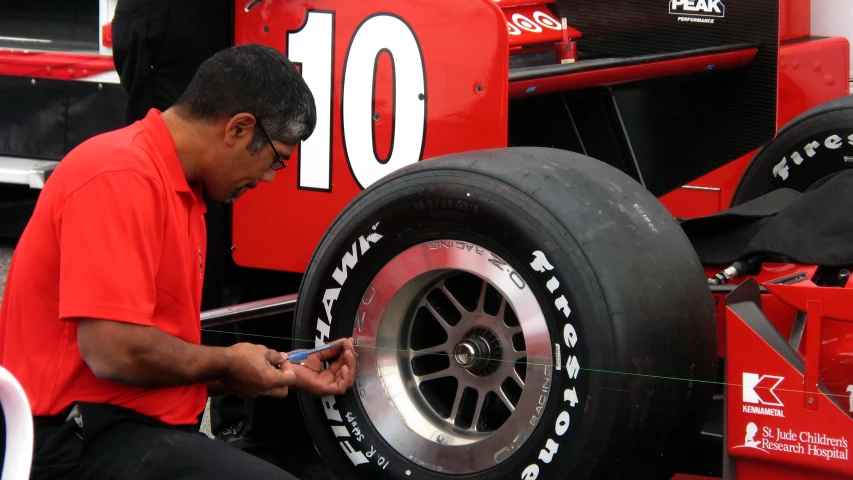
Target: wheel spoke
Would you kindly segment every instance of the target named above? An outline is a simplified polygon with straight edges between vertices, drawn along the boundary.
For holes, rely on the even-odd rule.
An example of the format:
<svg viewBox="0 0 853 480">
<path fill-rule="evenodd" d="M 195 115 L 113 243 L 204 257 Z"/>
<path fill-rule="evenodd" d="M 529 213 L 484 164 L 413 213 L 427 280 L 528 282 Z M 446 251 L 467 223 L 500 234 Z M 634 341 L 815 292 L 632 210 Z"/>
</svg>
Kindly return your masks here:
<svg viewBox="0 0 853 480">
<path fill-rule="evenodd" d="M 465 387 L 462 385 L 458 385 L 457 388 L 455 397 L 453 405 L 451 411 L 449 419 L 451 423 L 455 424 L 458 413 L 463 395 Z"/>
<path fill-rule="evenodd" d="M 462 306 L 453 294 L 449 291 L 444 283 L 441 284 L 440 289 L 461 315 L 463 315 L 463 318 L 470 313 Z"/>
<path fill-rule="evenodd" d="M 504 320 L 504 315 L 506 310 L 507 302 L 505 298 L 501 297 L 501 298 L 498 311 L 496 315 L 496 316 L 502 323 L 506 322 Z"/>
<path fill-rule="evenodd" d="M 488 286 L 488 282 L 484 281 L 483 280 L 481 289 L 478 298 L 476 312 L 484 312 L 485 308 L 485 298 Z"/>
<path fill-rule="evenodd" d="M 475 411 L 472 419 L 472 423 L 469 430 L 476 431 L 478 430 L 478 426 L 479 420 L 485 400 L 486 394 L 487 392 L 481 391 L 483 390 L 478 390 L 477 401 Z"/>
<path fill-rule="evenodd" d="M 523 388 L 525 384 L 525 383 L 521 378 L 515 369 L 514 367 L 511 375 L 514 380 L 519 386 Z"/>
<path fill-rule="evenodd" d="M 528 356 L 526 351 L 521 351 L 519 352 L 514 350 L 514 349 L 505 350 L 503 355 L 504 361 L 513 365 L 519 360 L 523 358 Z M 527 363 L 525 362 L 525 368 Z"/>
<path fill-rule="evenodd" d="M 515 327 L 507 327 L 507 330 L 510 336 L 513 336 L 517 334 L 522 333 L 522 329 L 519 325 Z"/>
<path fill-rule="evenodd" d="M 432 305 L 428 301 L 423 301 L 421 305 L 427 309 L 430 313 L 440 324 L 445 330 L 448 334 L 454 327 L 447 322 L 442 315 L 438 313 Z"/>
<path fill-rule="evenodd" d="M 449 350 L 453 347 L 448 343 L 444 343 L 439 345 L 431 347 L 418 350 L 410 350 L 409 355 L 410 359 L 418 358 L 427 355 L 433 355 L 440 354 L 444 353 L 449 355 Z"/>
<path fill-rule="evenodd" d="M 515 411 L 515 407 L 511 402 L 501 388 L 496 392 L 498 396 L 509 410 L 510 412 L 514 412 Z"/>
<path fill-rule="evenodd" d="M 440 378 L 449 377 L 455 377 L 450 368 L 446 368 L 439 371 L 419 376 L 415 377 L 418 379 L 419 383 L 423 383 L 432 380 Z"/>
</svg>

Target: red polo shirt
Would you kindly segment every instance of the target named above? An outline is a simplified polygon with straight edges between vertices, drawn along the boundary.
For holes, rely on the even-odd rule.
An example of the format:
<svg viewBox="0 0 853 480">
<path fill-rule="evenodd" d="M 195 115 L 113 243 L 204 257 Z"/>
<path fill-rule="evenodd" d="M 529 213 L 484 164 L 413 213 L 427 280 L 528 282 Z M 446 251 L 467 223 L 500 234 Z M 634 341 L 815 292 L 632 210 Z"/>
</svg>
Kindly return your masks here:
<svg viewBox="0 0 853 480">
<path fill-rule="evenodd" d="M 200 307 L 206 243 L 204 217 L 205 207 L 199 190 L 189 188 L 170 133 L 157 110 L 152 110 L 144 119 L 125 128 L 94 137 L 70 152 L 60 163 L 42 190 L 35 211 L 13 255 L 0 312 L 0 363 L 20 381 L 29 398 L 34 416 L 56 415 L 75 401 L 100 402 L 123 406 L 171 424 L 193 424 L 206 405 L 206 384 L 156 388 L 129 386 L 96 378 L 79 353 L 75 318 L 86 317 L 155 327 L 188 342 L 200 343 Z"/>
</svg>

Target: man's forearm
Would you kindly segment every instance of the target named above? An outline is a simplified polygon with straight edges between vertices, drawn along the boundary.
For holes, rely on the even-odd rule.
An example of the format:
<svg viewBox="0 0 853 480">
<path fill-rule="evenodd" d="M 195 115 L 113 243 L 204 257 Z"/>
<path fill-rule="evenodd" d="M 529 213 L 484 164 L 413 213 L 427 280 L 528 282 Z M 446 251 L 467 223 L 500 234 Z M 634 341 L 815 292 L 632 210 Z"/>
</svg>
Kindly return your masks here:
<svg viewBox="0 0 853 480">
<path fill-rule="evenodd" d="M 220 396 L 234 394 L 235 392 L 231 389 L 227 387 L 220 381 L 207 382 L 208 396 Z"/>
<path fill-rule="evenodd" d="M 211 382 L 221 379 L 229 369 L 229 351 L 224 348 L 202 346 L 183 341 L 156 328 L 111 321 L 80 319 L 78 323 L 78 342 L 82 357 L 98 377 L 129 385 L 163 386 Z"/>
</svg>

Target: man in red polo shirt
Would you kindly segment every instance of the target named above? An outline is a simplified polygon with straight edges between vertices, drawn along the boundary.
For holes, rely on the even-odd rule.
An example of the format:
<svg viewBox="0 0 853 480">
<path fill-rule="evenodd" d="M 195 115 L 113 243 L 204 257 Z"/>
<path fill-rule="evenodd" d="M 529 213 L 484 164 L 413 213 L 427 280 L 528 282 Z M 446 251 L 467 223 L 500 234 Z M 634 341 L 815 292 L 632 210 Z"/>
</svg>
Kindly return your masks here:
<svg viewBox="0 0 853 480">
<path fill-rule="evenodd" d="M 18 245 L 8 275 L 0 318 L 0 363 L 17 377 L 28 395 L 35 416 L 36 434 L 32 478 L 176 478 L 191 477 L 294 478 L 268 463 L 197 433 L 208 395 L 226 390 L 244 396 L 287 396 L 290 387 L 317 395 L 340 394 L 353 384 L 354 354 L 350 338 L 302 365 L 292 365 L 283 354 L 260 345 L 244 343 L 225 348 L 200 346 L 200 306 L 206 247 L 202 185 L 216 201 L 229 202 L 262 181 L 270 182 L 298 143 L 311 134 L 317 121 L 313 97 L 298 72 L 280 52 L 268 47 L 254 45 L 228 48 L 203 63 L 181 99 L 163 113 L 152 109 L 144 119 L 125 128 L 92 138 L 66 155 L 43 189 L 34 213 Z M 320 364 L 338 357 L 326 370 Z"/>
</svg>

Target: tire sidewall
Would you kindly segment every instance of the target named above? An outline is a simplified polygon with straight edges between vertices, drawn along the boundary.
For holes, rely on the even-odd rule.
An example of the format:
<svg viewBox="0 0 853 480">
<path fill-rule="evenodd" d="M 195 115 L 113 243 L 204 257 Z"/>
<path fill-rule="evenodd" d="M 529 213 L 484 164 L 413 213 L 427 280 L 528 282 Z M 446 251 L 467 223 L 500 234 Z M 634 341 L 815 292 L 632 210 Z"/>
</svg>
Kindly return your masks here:
<svg viewBox="0 0 853 480">
<path fill-rule="evenodd" d="M 804 192 L 829 178 L 836 173 L 853 167 L 853 108 L 842 108 L 823 112 L 800 119 L 783 129 L 775 140 L 759 151 L 744 173 L 732 199 L 731 205 L 735 206 L 780 188 L 784 188 Z"/>
<path fill-rule="evenodd" d="M 557 478 L 571 474 L 581 477 L 594 467 L 580 460 L 582 449 L 595 449 L 595 441 L 589 440 L 594 430 L 606 429 L 606 425 L 592 426 L 598 411 L 613 403 L 605 397 L 589 406 L 583 399 L 598 385 L 599 377 L 584 367 L 607 368 L 604 352 L 611 351 L 609 325 L 600 319 L 608 315 L 591 269 L 582 256 L 562 254 L 580 249 L 554 219 L 538 205 L 524 205 L 526 196 L 478 178 L 441 177 L 441 172 L 430 171 L 398 179 L 363 193 L 339 218 L 321 242 L 304 279 L 293 336 L 304 339 L 321 339 L 322 343 L 353 335 L 358 306 L 372 279 L 389 260 L 410 246 L 433 241 L 437 248 L 471 248 L 472 244 L 485 248 L 507 263 L 498 267 L 516 274 L 536 297 L 548 325 L 551 343 L 560 347 L 559 357 L 553 345 L 547 401 L 528 440 L 508 459 L 476 478 Z M 374 429 L 362 407 L 357 386 L 340 396 L 319 398 L 299 395 L 304 417 L 325 460 L 344 478 L 447 478 L 437 473 L 440 464 L 429 469 L 399 455 Z M 332 276 L 354 247 L 358 257 L 342 284 Z M 552 293 L 545 284 L 553 278 L 560 284 Z M 538 258 L 546 259 L 549 269 Z"/>
</svg>

